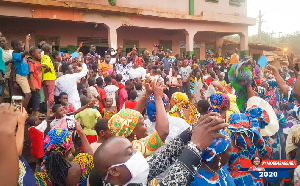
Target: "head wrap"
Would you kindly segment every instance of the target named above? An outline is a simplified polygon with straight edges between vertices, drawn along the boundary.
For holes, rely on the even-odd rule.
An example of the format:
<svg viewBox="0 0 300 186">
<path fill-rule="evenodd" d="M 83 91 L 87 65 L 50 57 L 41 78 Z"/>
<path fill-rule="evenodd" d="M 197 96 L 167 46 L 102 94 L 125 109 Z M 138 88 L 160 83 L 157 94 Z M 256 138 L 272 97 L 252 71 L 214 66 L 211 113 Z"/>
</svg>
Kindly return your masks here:
<svg viewBox="0 0 300 186">
<path fill-rule="evenodd" d="M 138 122 L 139 118 L 141 114 L 137 111 L 130 109 L 123 109 L 118 112 L 118 113 L 111 117 L 111 118 L 108 122 L 108 126 L 111 131 L 117 136 L 127 137 L 131 135 L 132 132 L 135 128 Z"/>
<path fill-rule="evenodd" d="M 179 92 L 175 92 L 172 96 L 171 100 L 172 99 L 173 100 L 175 104 L 171 109 L 169 112 L 171 116 L 179 117 L 175 114 L 178 110 L 180 114 L 180 118 L 184 119 L 187 123 L 192 124 L 197 122 L 197 110 L 195 106 L 190 102 L 188 97 L 186 94 Z M 190 111 L 190 116 L 187 118 L 186 118 L 184 113 L 184 109 L 189 109 Z"/>
<path fill-rule="evenodd" d="M 228 74 L 228 78 L 236 92 L 237 98 L 237 104 L 241 112 L 244 112 L 246 108 L 245 105 L 248 99 L 247 89 L 244 87 L 248 84 L 251 84 L 252 80 L 252 75 L 253 77 L 252 70 L 252 59 L 250 58 L 245 58 L 236 64 L 233 64 Z"/>
<path fill-rule="evenodd" d="M 55 128 L 50 131 L 47 134 L 44 141 L 44 150 L 45 154 L 44 157 L 47 157 L 47 154 L 50 152 L 59 152 L 63 154 L 61 155 L 66 155 L 72 145 L 72 136 L 70 132 L 66 129 L 59 128 Z"/>
<path fill-rule="evenodd" d="M 230 106 L 230 100 L 227 94 L 221 93 L 217 93 L 212 95 L 211 95 L 210 99 L 211 105 L 209 108 L 209 112 L 215 112 L 220 113 L 221 108 L 226 108 L 227 110 Z"/>
<path fill-rule="evenodd" d="M 289 153 L 292 151 L 298 148 L 300 144 L 300 125 L 296 125 L 291 128 L 287 137 L 286 144 L 286 154 L 289 160 L 290 159 L 294 159 L 293 155 Z"/>
<path fill-rule="evenodd" d="M 213 160 L 217 155 L 222 153 L 226 151 L 230 146 L 230 140 L 228 135 L 224 130 L 220 130 L 220 132 L 223 136 L 224 135 L 228 137 L 225 139 L 221 138 L 214 140 L 212 144 L 203 151 L 202 152 L 202 158 L 206 160 L 208 162 L 213 162 Z"/>
<path fill-rule="evenodd" d="M 289 78 L 287 81 L 291 84 L 289 85 L 293 85 L 296 81 L 296 79 L 294 78 Z"/>
<path fill-rule="evenodd" d="M 243 150 L 247 150 L 249 154 L 250 158 L 252 158 L 255 154 L 258 149 L 262 149 L 264 146 L 264 140 L 260 133 L 260 129 L 265 127 L 268 123 L 270 120 L 266 114 L 266 112 L 262 109 L 258 107 L 252 107 L 244 113 L 235 113 L 230 116 L 229 121 L 229 125 L 226 129 L 230 131 L 230 137 L 234 144 Z"/>
<path fill-rule="evenodd" d="M 154 94 L 150 95 L 150 96 L 147 101 L 146 107 L 147 111 L 147 116 L 148 114 L 149 119 L 151 122 L 155 122 L 156 120 L 156 110 L 155 99 L 155 95 Z M 168 104 L 168 100 L 169 102 L 167 95 L 165 94 L 163 94 L 163 98 L 162 98 L 165 108 Z"/>
</svg>

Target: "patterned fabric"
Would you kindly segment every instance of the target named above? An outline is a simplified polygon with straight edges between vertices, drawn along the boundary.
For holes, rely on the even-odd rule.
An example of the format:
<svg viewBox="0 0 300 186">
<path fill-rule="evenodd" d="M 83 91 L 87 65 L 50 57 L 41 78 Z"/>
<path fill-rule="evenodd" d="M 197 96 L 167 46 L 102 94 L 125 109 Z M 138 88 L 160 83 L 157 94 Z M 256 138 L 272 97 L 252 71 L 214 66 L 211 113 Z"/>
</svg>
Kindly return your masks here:
<svg viewBox="0 0 300 186">
<path fill-rule="evenodd" d="M 209 112 L 215 112 L 220 113 L 221 108 L 225 108 L 226 109 L 230 107 L 230 100 L 228 96 L 229 95 L 227 95 L 223 93 L 217 93 L 212 95 L 211 95 L 210 99 L 211 105 L 209 109 Z"/>
<path fill-rule="evenodd" d="M 264 160 L 270 157 L 272 150 L 272 143 L 263 138 L 260 134 L 260 128 L 262 128 L 266 125 L 269 120 L 262 110 L 258 107 L 254 107 L 244 113 L 234 114 L 230 116 L 228 129 L 230 132 L 230 137 L 232 141 L 239 149 L 233 147 L 231 150 L 231 156 L 228 163 L 229 168 L 231 175 L 234 179 L 236 185 L 262 185 L 262 183 L 255 180 L 248 171 L 240 171 L 241 165 L 241 160 L 247 159 L 251 159 L 255 155 L 260 155 Z"/>
<path fill-rule="evenodd" d="M 192 124 L 196 123 L 198 119 L 197 118 L 197 110 L 195 106 L 190 102 L 187 95 L 183 93 L 179 92 L 177 92 L 173 94 L 171 99 L 173 100 L 175 104 L 174 105 L 169 112 L 170 116 L 180 117 L 180 118 L 184 119 L 187 123 Z M 184 113 L 184 109 L 189 109 L 190 113 L 190 114 L 187 119 Z M 180 116 L 179 116 L 176 114 L 177 110 L 180 114 Z"/>
<path fill-rule="evenodd" d="M 233 64 L 228 74 L 228 78 L 236 92 L 237 98 L 237 104 L 241 112 L 245 111 L 246 109 L 246 103 L 248 99 L 247 89 L 245 87 L 246 85 L 251 83 L 253 74 L 252 73 L 252 68 L 251 64 L 252 60 L 251 58 L 243 58 L 239 63 L 235 64 Z"/>
<path fill-rule="evenodd" d="M 155 122 L 156 120 L 156 110 L 155 99 L 155 95 L 153 94 L 151 95 L 150 95 L 148 99 L 146 104 L 147 114 L 149 118 L 149 119 L 151 122 Z M 168 104 L 168 98 L 166 94 L 163 94 L 163 98 L 162 98 L 165 108 Z"/>
<path fill-rule="evenodd" d="M 63 107 L 64 109 L 64 114 L 67 114 L 75 112 L 75 109 L 71 103 L 67 103 L 69 104 L 65 107 Z"/>
<path fill-rule="evenodd" d="M 137 140 L 132 141 L 132 146 L 137 150 L 141 152 L 144 156 L 145 157 L 147 157 L 154 153 L 157 149 L 163 145 L 163 142 L 160 137 L 156 130 L 155 132 L 150 135 L 147 136 L 147 137 Z"/>
<path fill-rule="evenodd" d="M 228 135 L 224 130 L 220 130 L 220 132 L 223 136 L 224 135 L 228 137 L 225 139 L 221 138 L 214 140 L 212 144 L 204 150 L 202 152 L 202 157 L 205 161 L 209 162 L 213 162 L 213 160 L 217 155 L 222 153 L 226 151 L 226 149 L 230 147 L 230 140 Z"/>
<path fill-rule="evenodd" d="M 55 128 L 53 129 L 47 133 L 47 136 L 45 137 L 44 144 L 44 149 L 45 153 L 44 158 L 46 158 L 48 154 L 48 153 L 55 152 L 60 152 L 64 155 L 66 155 L 72 145 L 72 136 L 68 130 L 67 129 Z"/>
<path fill-rule="evenodd" d="M 117 113 L 117 108 L 114 109 L 116 110 L 110 111 L 106 110 L 106 108 L 103 108 L 102 110 L 103 118 L 108 119 L 113 118 L 111 117 Z"/>
<path fill-rule="evenodd" d="M 295 169 L 294 174 L 294 184 L 295 186 L 299 186 L 300 184 L 300 165 Z"/>
<path fill-rule="evenodd" d="M 93 55 L 89 53 L 85 56 L 84 61 L 87 65 L 90 70 L 92 67 L 93 66 L 98 65 L 98 55 L 99 54 L 95 53 Z"/>
<path fill-rule="evenodd" d="M 86 185 L 88 177 L 94 167 L 93 158 L 94 157 L 85 153 L 80 153 L 74 158 L 73 162 L 77 162 L 80 166 L 81 172 L 80 182 L 76 185 L 78 186 L 81 186 Z M 49 176 L 48 175 L 46 170 L 42 171 L 44 172 L 39 172 L 35 174 L 35 176 L 36 182 L 38 186 L 52 186 L 53 184 Z"/>
<path fill-rule="evenodd" d="M 194 180 L 191 185 L 192 186 L 205 185 L 224 186 L 228 186 L 235 185 L 233 178 L 231 177 L 227 167 L 225 164 L 225 166 L 221 168 L 219 172 L 217 174 L 201 169 L 198 170 L 196 176 L 195 174 Z"/>
<path fill-rule="evenodd" d="M 132 65 L 132 63 L 130 63 L 126 65 L 120 64 L 116 64 L 116 72 L 117 74 L 121 74 L 122 76 L 122 78 L 121 83 L 125 85 L 125 83 L 128 79 L 129 81 L 129 70 L 131 69 Z"/>
<path fill-rule="evenodd" d="M 130 109 L 122 109 L 116 114 L 108 121 L 108 126 L 113 133 L 117 136 L 127 137 L 131 135 L 132 132 L 135 128 L 138 122 L 139 118 L 141 114 L 137 111 Z"/>
<path fill-rule="evenodd" d="M 36 185 L 36 183 L 34 175 L 31 168 L 30 167 L 26 161 L 23 157 L 19 156 L 19 175 L 18 184 L 19 186 Z"/>
<path fill-rule="evenodd" d="M 295 153 L 291 153 L 300 146 L 300 125 L 294 125 L 290 130 L 286 140 L 286 154 L 288 159 L 294 159 L 295 157 Z"/>
<path fill-rule="evenodd" d="M 76 185 L 78 186 L 82 186 L 86 185 L 87 181 L 87 179 L 89 175 L 94 167 L 93 158 L 94 157 L 86 153 L 79 153 L 73 160 L 73 162 L 77 162 L 80 166 L 81 170 L 81 177 L 80 182 Z"/>
</svg>

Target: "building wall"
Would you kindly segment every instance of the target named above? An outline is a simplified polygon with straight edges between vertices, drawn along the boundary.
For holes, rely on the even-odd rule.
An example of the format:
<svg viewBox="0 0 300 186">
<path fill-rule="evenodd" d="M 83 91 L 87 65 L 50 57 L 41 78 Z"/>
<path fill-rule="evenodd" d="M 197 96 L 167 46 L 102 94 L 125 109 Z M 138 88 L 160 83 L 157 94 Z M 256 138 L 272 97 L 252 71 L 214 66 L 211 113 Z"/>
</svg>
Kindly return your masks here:
<svg viewBox="0 0 300 186">
<path fill-rule="evenodd" d="M 135 8 L 152 11 L 163 12 L 178 14 L 189 15 L 189 0 L 150 0 L 116 0 L 116 6 L 121 7 Z M 207 2 L 204 0 L 194 0 L 194 7 L 195 15 L 201 15 L 201 12 L 204 11 L 216 13 L 228 14 L 233 15 L 247 16 L 247 2 L 242 3 L 239 7 L 228 4 L 230 0 L 221 0 L 217 3 L 211 2 Z M 86 0 L 85 2 L 98 4 L 105 5 L 109 5 L 108 0 Z M 73 0 L 73 2 L 83 2 L 80 0 Z M 64 0 L 57 0 L 62 1 Z"/>
</svg>

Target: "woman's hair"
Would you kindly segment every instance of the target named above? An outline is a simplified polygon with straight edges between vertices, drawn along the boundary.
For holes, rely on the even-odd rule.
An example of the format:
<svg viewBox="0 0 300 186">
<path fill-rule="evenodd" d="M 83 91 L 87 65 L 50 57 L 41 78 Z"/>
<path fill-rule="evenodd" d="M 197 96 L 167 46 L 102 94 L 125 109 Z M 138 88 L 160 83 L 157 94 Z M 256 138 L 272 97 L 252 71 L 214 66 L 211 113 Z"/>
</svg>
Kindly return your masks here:
<svg viewBox="0 0 300 186">
<path fill-rule="evenodd" d="M 254 166 L 254 162 L 255 158 L 259 158 L 260 160 L 260 165 L 262 162 L 262 158 L 260 156 L 256 155 L 254 155 L 251 160 L 251 161 Z"/>
<path fill-rule="evenodd" d="M 62 186 L 66 185 L 67 175 L 68 177 L 68 171 L 71 166 L 70 163 L 65 160 L 61 152 L 50 152 L 45 160 L 45 167 L 47 171 L 47 173 L 53 183 L 53 185 Z"/>
<path fill-rule="evenodd" d="M 39 49 L 38 47 L 31 47 L 29 51 L 29 54 L 32 56 L 36 50 L 40 50 Z"/>
<path fill-rule="evenodd" d="M 106 119 L 99 119 L 95 126 L 95 129 L 97 133 L 98 136 L 101 130 L 105 131 L 108 130 L 109 130 L 108 125 L 108 121 L 110 120 Z"/>
</svg>

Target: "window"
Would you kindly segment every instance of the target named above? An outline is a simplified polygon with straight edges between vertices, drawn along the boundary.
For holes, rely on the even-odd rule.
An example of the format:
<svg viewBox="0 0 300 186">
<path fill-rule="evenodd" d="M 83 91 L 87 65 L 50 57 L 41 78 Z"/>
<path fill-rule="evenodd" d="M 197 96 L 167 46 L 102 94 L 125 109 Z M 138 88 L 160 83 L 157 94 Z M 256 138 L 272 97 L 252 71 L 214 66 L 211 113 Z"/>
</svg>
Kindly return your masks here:
<svg viewBox="0 0 300 186">
<path fill-rule="evenodd" d="M 164 51 L 165 50 L 170 49 L 168 50 L 172 50 L 172 40 L 159 40 L 159 45 L 163 46 Z"/>
<path fill-rule="evenodd" d="M 229 4 L 235 6 L 241 6 L 241 2 L 245 2 L 245 0 L 229 0 Z"/>
<path fill-rule="evenodd" d="M 220 1 L 218 0 L 204 0 L 207 2 L 211 2 L 218 3 Z"/>
<path fill-rule="evenodd" d="M 78 46 L 82 41 L 83 43 L 83 45 L 89 45 L 104 46 L 108 46 L 108 39 L 104 38 L 92 37 L 78 37 L 77 40 Z"/>
</svg>

